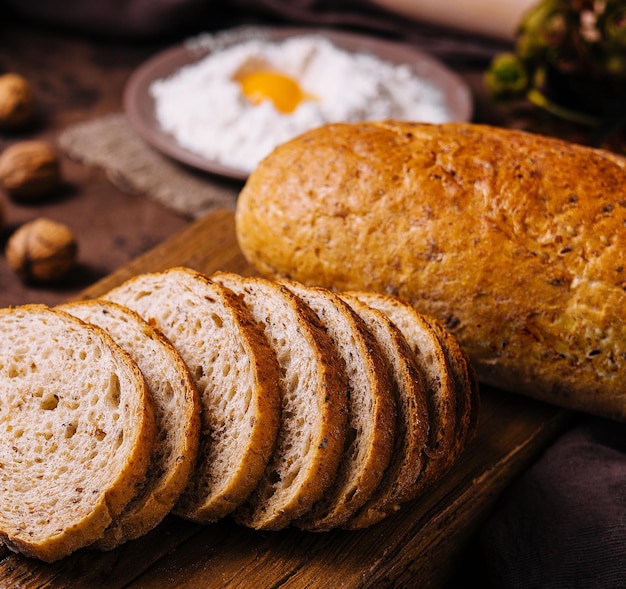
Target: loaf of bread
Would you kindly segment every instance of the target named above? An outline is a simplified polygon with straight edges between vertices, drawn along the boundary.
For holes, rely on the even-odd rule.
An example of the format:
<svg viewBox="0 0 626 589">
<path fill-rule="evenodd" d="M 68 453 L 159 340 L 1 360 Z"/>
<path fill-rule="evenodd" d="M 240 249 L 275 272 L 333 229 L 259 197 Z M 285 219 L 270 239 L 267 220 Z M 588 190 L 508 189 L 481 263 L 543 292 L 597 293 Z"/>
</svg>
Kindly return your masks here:
<svg viewBox="0 0 626 589">
<path fill-rule="evenodd" d="M 242 252 L 264 277 L 287 278 L 339 290 L 364 290 L 397 295 L 411 303 L 417 311 L 437 319 L 455 336 L 469 356 L 480 382 L 569 408 L 626 421 L 626 159 L 610 153 L 524 132 L 464 123 L 434 125 L 391 121 L 374 123 L 331 124 L 306 133 L 276 148 L 251 175 L 237 200 L 236 229 Z"/>
<path fill-rule="evenodd" d="M 156 433 L 154 413 L 142 373 L 128 354 L 104 331 L 63 312 L 40 305 L 27 306 L 0 310 L 0 389 L 2 393 L 0 451 L 0 540 L 11 549 L 47 561 L 55 561 L 99 539 L 136 493 L 145 476 Z"/>
</svg>

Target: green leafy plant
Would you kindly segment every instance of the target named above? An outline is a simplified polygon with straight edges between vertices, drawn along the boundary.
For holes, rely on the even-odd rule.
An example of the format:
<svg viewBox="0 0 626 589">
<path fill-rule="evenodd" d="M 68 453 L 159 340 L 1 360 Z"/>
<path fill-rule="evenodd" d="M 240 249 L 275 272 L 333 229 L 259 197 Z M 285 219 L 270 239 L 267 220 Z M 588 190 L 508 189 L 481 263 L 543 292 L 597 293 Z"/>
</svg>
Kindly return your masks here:
<svg viewBox="0 0 626 589">
<path fill-rule="evenodd" d="M 606 134 L 626 126 L 626 0 L 542 0 L 532 7 L 524 16 L 518 28 L 513 52 L 496 55 L 486 72 L 485 84 L 494 101 L 502 103 L 523 97 L 538 106 L 562 118 L 593 127 L 598 134 Z"/>
</svg>

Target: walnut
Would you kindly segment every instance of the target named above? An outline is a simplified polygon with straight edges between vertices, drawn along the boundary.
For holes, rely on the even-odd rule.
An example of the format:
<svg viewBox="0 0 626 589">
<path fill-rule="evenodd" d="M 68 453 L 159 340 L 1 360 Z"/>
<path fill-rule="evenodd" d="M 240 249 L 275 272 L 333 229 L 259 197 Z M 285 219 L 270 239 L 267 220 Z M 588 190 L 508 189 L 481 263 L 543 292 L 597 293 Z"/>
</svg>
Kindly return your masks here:
<svg viewBox="0 0 626 589">
<path fill-rule="evenodd" d="M 61 179 L 59 157 L 57 152 L 48 142 L 37 140 L 30 140 L 16 143 L 6 148 L 0 155 L 0 182 L 9 195 L 17 199 L 34 199 L 49 195 L 59 187 Z"/>
<path fill-rule="evenodd" d="M 76 240 L 71 230 L 65 225 L 46 218 L 39 218 L 20 226 L 8 240 L 5 253 L 9 265 L 24 282 L 45 283 L 57 282 L 66 276 L 75 263 L 78 249 Z"/>
<path fill-rule="evenodd" d="M 33 120 L 35 110 L 35 104 L 34 95 L 28 82 L 20 75 L 13 73 L 7 73 L 0 76 L 0 128 L 7 129 L 17 129 L 24 126 Z"/>
</svg>

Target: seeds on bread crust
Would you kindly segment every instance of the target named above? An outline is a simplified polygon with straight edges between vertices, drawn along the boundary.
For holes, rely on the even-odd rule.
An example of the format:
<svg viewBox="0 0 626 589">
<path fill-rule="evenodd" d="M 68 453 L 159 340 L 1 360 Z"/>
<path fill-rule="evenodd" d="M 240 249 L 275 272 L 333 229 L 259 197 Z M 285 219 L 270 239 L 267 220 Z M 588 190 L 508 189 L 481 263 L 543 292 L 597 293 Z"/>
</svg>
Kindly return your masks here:
<svg viewBox="0 0 626 589">
<path fill-rule="evenodd" d="M 266 278 L 285 277 L 338 290 L 363 290 L 397 294 L 423 313 L 437 318 L 453 333 L 469 355 L 481 383 L 572 409 L 626 422 L 626 362 L 615 360 L 626 356 L 626 294 L 624 286 L 626 159 L 618 154 L 520 130 L 478 124 L 454 122 L 438 125 L 401 121 L 328 124 L 312 130 L 279 147 L 254 169 L 238 197 L 235 221 L 238 244 L 249 263 Z"/>
<path fill-rule="evenodd" d="M 9 548 L 48 562 L 55 561 L 97 540 L 135 493 L 145 474 L 156 433 L 152 403 L 139 368 L 107 333 L 66 313 L 40 305 L 27 305 L 20 307 L 0 310 L 0 388 L 2 395 L 0 406 L 0 537 Z"/>
<path fill-rule="evenodd" d="M 89 300 L 62 305 L 58 308 L 106 330 L 121 347 L 135 360 L 143 375 L 154 400 L 157 425 L 157 441 L 154 446 L 146 478 L 139 492 L 129 503 L 121 514 L 107 529 L 104 536 L 91 547 L 109 550 L 126 541 L 137 538 L 155 527 L 171 510 L 188 483 L 194 468 L 198 450 L 200 431 L 200 402 L 197 390 L 186 365 L 174 347 L 159 331 L 152 327 L 133 311 L 110 301 L 100 300 Z"/>
<path fill-rule="evenodd" d="M 252 318 L 245 305 L 227 289 L 195 271 L 185 268 L 172 268 L 164 272 L 139 275 L 106 294 L 105 298 L 130 307 L 150 323 L 157 326 L 178 350 L 191 372 L 199 391 L 202 404 L 202 432 L 198 464 L 192 480 L 173 511 L 179 515 L 201 523 L 211 522 L 229 514 L 241 504 L 253 490 L 262 474 L 273 450 L 279 419 L 278 365 L 262 331 Z"/>
</svg>

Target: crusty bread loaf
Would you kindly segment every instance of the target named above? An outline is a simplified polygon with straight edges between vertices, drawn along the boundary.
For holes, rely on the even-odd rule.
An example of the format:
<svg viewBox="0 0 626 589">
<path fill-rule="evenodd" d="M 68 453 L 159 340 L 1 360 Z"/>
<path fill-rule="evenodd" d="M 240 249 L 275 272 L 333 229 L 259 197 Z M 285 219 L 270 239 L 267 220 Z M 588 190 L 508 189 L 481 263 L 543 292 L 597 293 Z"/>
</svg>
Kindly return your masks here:
<svg viewBox="0 0 626 589">
<path fill-rule="evenodd" d="M 153 408 L 142 374 L 133 360 L 102 330 L 63 312 L 40 305 L 27 306 L 0 310 L 0 388 L 2 395 L 0 406 L 0 538 L 10 548 L 46 561 L 54 561 L 99 539 L 135 493 L 145 474 L 156 434 Z"/>
<path fill-rule="evenodd" d="M 307 287 L 292 281 L 283 281 L 282 284 L 301 298 L 311 307 L 326 330 L 338 355 L 342 358 L 346 367 L 348 390 L 347 420 L 346 427 L 348 432 L 336 479 L 334 483 L 303 517 L 296 522 L 299 527 L 311 531 L 323 531 L 335 528 L 345 523 L 371 496 L 380 484 L 391 457 L 395 439 L 395 424 L 396 410 L 389 367 L 376 339 L 364 322 L 340 297 L 325 289 Z"/>
<path fill-rule="evenodd" d="M 278 366 L 274 355 L 261 329 L 252 318 L 246 306 L 230 291 L 199 273 L 187 268 L 172 268 L 163 272 L 143 274 L 132 278 L 104 295 L 107 300 L 112 300 L 130 308 L 161 330 L 176 348 L 189 368 L 199 391 L 202 404 L 202 432 L 197 466 L 192 480 L 175 507 L 175 513 L 192 520 L 204 523 L 214 521 L 234 511 L 251 493 L 264 471 L 273 449 L 279 422 L 280 402 L 278 386 Z"/>
<path fill-rule="evenodd" d="M 626 420 L 626 263 L 626 159 L 609 153 L 519 131 L 462 123 L 435 125 L 389 121 L 376 123 L 332 124 L 311 131 L 278 147 L 251 175 L 239 197 L 236 214 L 236 231 L 244 255 L 266 277 L 282 277 L 341 290 L 365 290 L 399 295 L 421 312 L 436 318 L 455 335 L 468 354 L 481 382 L 564 406 L 621 420 Z"/>
<path fill-rule="evenodd" d="M 154 400 L 157 429 L 157 435 L 147 473 L 139 491 L 122 512 L 107 529 L 103 537 L 94 544 L 94 548 L 109 550 L 124 542 L 137 538 L 155 527 L 171 510 L 188 483 L 194 468 L 198 450 L 200 431 L 200 402 L 197 390 L 186 365 L 177 351 L 161 332 L 151 326 L 136 313 L 128 308 L 106 300 L 89 300 L 65 304 L 57 308 L 104 329 L 136 362 L 144 377 Z"/>
<path fill-rule="evenodd" d="M 427 391 L 424 378 L 411 349 L 401 331 L 381 312 L 354 297 L 344 293 L 340 295 L 362 319 L 377 341 L 379 350 L 385 358 L 390 369 L 392 380 L 391 394 L 395 396 L 397 409 L 394 448 L 391 462 L 374 494 L 343 527 L 349 529 L 358 529 L 370 526 L 398 510 L 403 502 L 415 495 L 415 488 L 427 475 L 426 466 L 429 460 L 427 453 L 434 454 L 434 442 L 429 443 L 430 420 L 428 413 Z"/>
<path fill-rule="evenodd" d="M 316 501 L 320 500 L 335 479 L 346 435 L 345 427 L 347 415 L 347 381 L 345 368 L 321 322 L 306 303 L 282 285 L 258 278 L 244 278 L 236 274 L 220 272 L 210 277 L 240 295 L 255 319 L 264 329 L 268 339 L 276 352 L 280 368 L 280 382 L 282 398 L 282 412 L 277 442 L 273 455 L 257 489 L 236 515 L 238 522 L 257 529 L 277 530 L 285 527 L 308 511 Z"/>
</svg>

